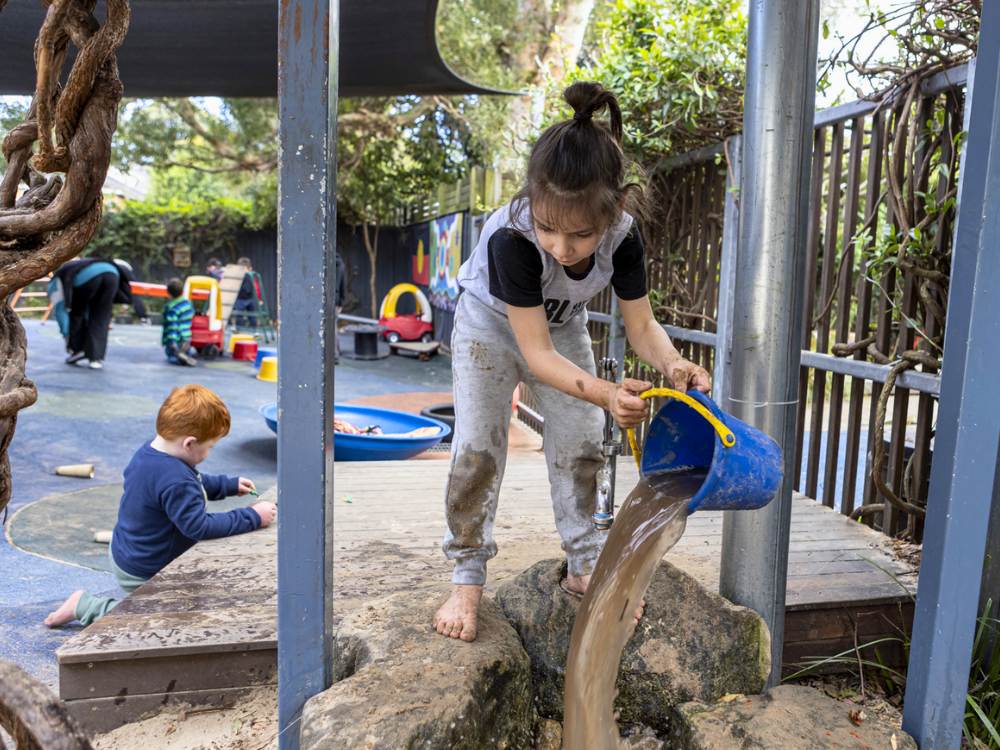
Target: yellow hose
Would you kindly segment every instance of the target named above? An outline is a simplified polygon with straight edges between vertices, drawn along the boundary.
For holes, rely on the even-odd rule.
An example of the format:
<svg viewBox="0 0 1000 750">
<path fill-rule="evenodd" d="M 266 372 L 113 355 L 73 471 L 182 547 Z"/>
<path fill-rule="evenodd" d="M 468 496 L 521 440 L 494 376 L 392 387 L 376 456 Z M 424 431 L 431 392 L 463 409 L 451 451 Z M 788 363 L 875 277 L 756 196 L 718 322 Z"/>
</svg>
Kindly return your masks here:
<svg viewBox="0 0 1000 750">
<path fill-rule="evenodd" d="M 647 399 L 655 397 L 664 397 L 673 398 L 681 401 L 693 409 L 709 422 L 716 431 L 725 447 L 732 447 L 736 441 L 735 436 L 729 428 L 701 403 L 685 393 L 669 388 L 652 388 L 640 394 L 640 398 Z M 630 447 L 637 465 L 641 467 L 641 460 L 642 454 L 637 442 L 634 427 L 626 430 Z"/>
</svg>

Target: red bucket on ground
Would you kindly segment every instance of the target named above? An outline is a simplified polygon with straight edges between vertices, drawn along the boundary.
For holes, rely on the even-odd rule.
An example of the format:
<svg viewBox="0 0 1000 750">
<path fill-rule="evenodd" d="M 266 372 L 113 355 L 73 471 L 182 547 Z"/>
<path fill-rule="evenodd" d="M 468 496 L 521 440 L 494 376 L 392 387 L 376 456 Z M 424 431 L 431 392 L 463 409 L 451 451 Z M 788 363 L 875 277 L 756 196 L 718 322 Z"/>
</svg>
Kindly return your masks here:
<svg viewBox="0 0 1000 750">
<path fill-rule="evenodd" d="M 234 343 L 233 356 L 233 360 L 255 361 L 258 349 L 258 342 L 250 341 L 238 341 Z"/>
</svg>

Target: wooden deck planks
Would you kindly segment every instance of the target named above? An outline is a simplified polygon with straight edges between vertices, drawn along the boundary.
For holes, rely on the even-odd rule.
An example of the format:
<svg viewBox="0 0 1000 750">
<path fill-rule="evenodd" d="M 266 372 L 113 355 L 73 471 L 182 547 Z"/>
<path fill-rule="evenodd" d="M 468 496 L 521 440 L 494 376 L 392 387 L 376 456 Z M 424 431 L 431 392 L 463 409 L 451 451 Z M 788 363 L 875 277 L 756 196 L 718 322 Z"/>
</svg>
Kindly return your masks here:
<svg viewBox="0 0 1000 750">
<path fill-rule="evenodd" d="M 273 528 L 251 534 L 198 544 L 102 619 L 66 642 L 57 653 L 60 669 L 60 693 L 76 715 L 96 730 L 136 718 L 136 713 L 169 700 L 192 699 L 216 703 L 250 685 L 272 684 L 276 678 L 276 534 Z M 909 592 L 915 591 L 916 573 L 892 556 L 889 542 L 882 536 L 805 497 L 793 499 L 787 599 L 786 665 L 810 655 L 836 653 L 858 637 L 872 639 L 906 624 L 913 611 Z M 449 566 L 439 550 L 444 527 L 443 500 L 449 462 L 340 463 L 336 464 L 334 511 L 334 582 L 339 609 L 357 606 L 369 598 L 402 587 L 447 588 Z M 491 587 L 539 559 L 561 555 L 548 494 L 547 470 L 540 452 L 511 454 L 501 491 L 495 534 L 501 552 L 490 567 Z M 686 534 L 666 558 L 712 589 L 717 588 L 722 519 L 719 512 L 699 512 L 690 517 Z M 619 507 L 638 477 L 634 464 L 619 461 L 617 496 Z"/>
</svg>

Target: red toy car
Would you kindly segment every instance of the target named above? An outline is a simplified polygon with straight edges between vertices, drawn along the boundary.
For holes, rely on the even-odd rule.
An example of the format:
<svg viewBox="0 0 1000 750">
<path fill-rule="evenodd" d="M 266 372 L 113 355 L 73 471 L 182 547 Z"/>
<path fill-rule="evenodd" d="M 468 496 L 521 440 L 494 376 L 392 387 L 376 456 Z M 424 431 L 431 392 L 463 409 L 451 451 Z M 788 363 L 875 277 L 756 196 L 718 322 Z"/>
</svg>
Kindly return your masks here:
<svg viewBox="0 0 1000 750">
<path fill-rule="evenodd" d="M 392 318 L 381 317 L 378 324 L 384 328 L 383 335 L 388 342 L 393 343 L 400 341 L 418 341 L 429 342 L 433 340 L 433 325 L 426 322 L 416 315 L 409 314 L 407 315 L 398 315 Z"/>
<path fill-rule="evenodd" d="M 382 301 L 379 323 L 383 330 L 382 334 L 389 343 L 395 343 L 401 341 L 421 341 L 427 343 L 433 340 L 433 330 L 431 307 L 424 293 L 415 284 L 402 283 L 393 287 Z M 402 294 L 410 294 L 414 296 L 417 310 L 415 314 L 396 314 L 396 305 Z"/>
</svg>

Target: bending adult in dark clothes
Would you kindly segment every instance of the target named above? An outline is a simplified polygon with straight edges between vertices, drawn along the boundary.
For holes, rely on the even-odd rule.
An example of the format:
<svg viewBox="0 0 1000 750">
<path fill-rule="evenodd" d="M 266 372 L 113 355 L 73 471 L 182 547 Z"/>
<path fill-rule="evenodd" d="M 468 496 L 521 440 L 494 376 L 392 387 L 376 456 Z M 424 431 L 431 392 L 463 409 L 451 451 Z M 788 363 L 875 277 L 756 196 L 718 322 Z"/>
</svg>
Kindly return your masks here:
<svg viewBox="0 0 1000 750">
<path fill-rule="evenodd" d="M 92 368 L 97 363 L 102 363 L 106 355 L 109 328 L 113 312 L 114 301 L 119 287 L 119 275 L 111 272 L 103 272 L 73 289 L 73 307 L 70 310 L 70 325 L 69 346 L 72 353 L 81 353 L 90 363 Z"/>
<path fill-rule="evenodd" d="M 56 274 L 61 285 L 69 315 L 68 345 L 69 355 L 66 362 L 73 365 L 86 358 L 91 369 L 101 369 L 106 355 L 108 332 L 115 302 L 133 303 L 128 276 L 116 262 L 98 258 L 87 258 L 66 263 Z"/>
</svg>

